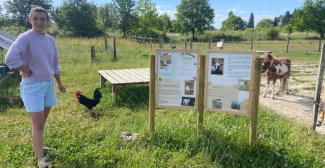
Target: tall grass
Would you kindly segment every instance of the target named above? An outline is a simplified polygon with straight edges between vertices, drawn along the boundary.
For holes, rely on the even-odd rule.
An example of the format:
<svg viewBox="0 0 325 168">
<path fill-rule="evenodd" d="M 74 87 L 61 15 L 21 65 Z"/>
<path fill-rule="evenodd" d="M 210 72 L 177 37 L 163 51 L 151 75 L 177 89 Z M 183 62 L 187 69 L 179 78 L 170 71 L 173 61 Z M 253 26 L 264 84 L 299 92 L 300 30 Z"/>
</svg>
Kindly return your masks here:
<svg viewBox="0 0 325 168">
<path fill-rule="evenodd" d="M 53 107 L 47 121 L 45 133 L 45 146 L 50 146 L 58 150 L 45 152 L 54 167 L 325 167 L 324 137 L 313 134 L 310 128 L 280 117 L 268 109 L 259 108 L 259 113 L 257 133 L 257 144 L 253 146 L 248 146 L 249 140 L 250 118 L 241 116 L 205 111 L 204 116 L 204 130 L 201 134 L 197 134 L 197 110 L 169 109 L 156 109 L 156 123 L 154 136 L 149 134 L 148 111 L 149 85 L 139 85 L 127 86 L 120 94 L 116 103 L 111 98 L 111 85 L 106 83 L 101 90 L 103 97 L 100 103 L 92 110 L 97 114 L 97 118 L 88 116 L 88 111 L 84 106 L 80 105 L 75 97 L 75 91 L 80 90 L 84 96 L 91 97 L 95 88 L 100 87 L 100 76 L 97 70 L 103 70 L 133 68 L 149 68 L 148 55 L 155 52 L 151 48 L 126 40 L 118 40 L 117 51 L 117 61 L 113 61 L 113 53 L 104 50 L 104 42 L 103 38 L 85 39 L 60 39 L 56 39 L 59 50 L 62 82 L 67 87 L 67 94 L 61 94 L 56 89 L 59 104 Z M 31 122 L 25 109 L 18 104 L 3 103 L 1 107 L 0 118 L 0 167 L 33 167 L 37 165 L 36 157 L 32 149 L 31 136 Z M 320 53 L 306 55 L 302 52 L 288 53 L 282 52 L 275 52 L 284 56 L 288 56 L 295 61 L 305 60 L 311 63 L 317 63 Z M 128 143 L 119 141 L 119 136 L 125 131 L 140 133 L 140 139 Z M 90 60 L 90 46 L 95 46 L 96 54 L 95 61 Z M 18 82 L 7 85 L 1 82 L 1 87 L 17 87 Z M 19 74 L 11 77 L 19 80 Z M 202 46 L 202 55 L 207 47 Z M 158 48 L 157 43 L 152 48 Z M 111 39 L 108 44 L 112 45 Z M 264 48 L 268 48 L 266 43 Z"/>
</svg>

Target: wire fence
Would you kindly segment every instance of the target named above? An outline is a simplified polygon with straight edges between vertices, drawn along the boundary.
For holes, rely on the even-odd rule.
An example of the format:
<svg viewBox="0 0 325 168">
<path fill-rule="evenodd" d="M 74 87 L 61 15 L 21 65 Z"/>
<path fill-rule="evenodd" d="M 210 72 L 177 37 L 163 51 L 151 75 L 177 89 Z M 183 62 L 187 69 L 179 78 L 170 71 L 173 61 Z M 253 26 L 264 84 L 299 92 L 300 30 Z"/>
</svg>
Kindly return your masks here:
<svg viewBox="0 0 325 168">
<path fill-rule="evenodd" d="M 185 39 L 182 41 L 170 39 L 171 40 L 164 40 L 162 37 L 158 38 L 149 38 L 145 37 L 129 36 L 132 41 L 135 41 L 141 45 L 146 46 L 147 44 L 154 45 L 158 45 L 158 48 L 165 48 L 188 49 L 199 49 L 203 50 L 210 49 L 221 49 L 216 45 L 223 40 L 223 49 L 230 50 L 260 50 L 275 51 L 296 52 L 303 51 L 301 52 L 308 51 L 312 51 L 319 52 L 321 49 L 321 41 L 316 39 L 293 40 L 287 39 L 287 41 L 279 40 L 266 40 L 252 39 L 248 40 L 228 39 L 214 39 L 210 38 L 207 42 L 200 42 L 196 41 L 194 42 L 189 38 Z"/>
</svg>

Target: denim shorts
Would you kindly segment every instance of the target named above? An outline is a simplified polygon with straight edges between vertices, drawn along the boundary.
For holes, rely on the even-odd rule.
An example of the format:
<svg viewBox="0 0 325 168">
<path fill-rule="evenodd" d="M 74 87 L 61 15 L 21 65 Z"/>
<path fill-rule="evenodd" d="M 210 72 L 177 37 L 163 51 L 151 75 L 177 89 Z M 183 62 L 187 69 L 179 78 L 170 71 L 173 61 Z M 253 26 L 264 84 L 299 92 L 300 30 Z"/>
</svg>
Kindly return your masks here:
<svg viewBox="0 0 325 168">
<path fill-rule="evenodd" d="M 44 111 L 45 106 L 46 107 L 51 107 L 57 105 L 58 103 L 55 92 L 54 85 L 54 80 L 46 81 L 33 81 L 23 78 L 22 77 L 22 81 L 20 84 L 20 96 L 22 99 L 27 110 L 27 112 L 39 112 Z"/>
</svg>

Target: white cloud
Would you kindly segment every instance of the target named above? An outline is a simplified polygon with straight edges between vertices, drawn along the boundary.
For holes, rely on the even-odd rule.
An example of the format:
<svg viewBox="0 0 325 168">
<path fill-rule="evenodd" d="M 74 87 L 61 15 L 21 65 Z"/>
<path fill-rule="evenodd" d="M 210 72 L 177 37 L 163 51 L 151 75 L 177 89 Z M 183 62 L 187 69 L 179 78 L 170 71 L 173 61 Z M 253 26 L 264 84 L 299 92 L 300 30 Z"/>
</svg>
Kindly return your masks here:
<svg viewBox="0 0 325 168">
<path fill-rule="evenodd" d="M 239 10 L 237 9 L 228 9 L 228 13 L 230 11 L 235 12 Z"/>
<path fill-rule="evenodd" d="M 260 4 L 267 4 L 265 3 L 261 1 L 260 0 Z"/>
<path fill-rule="evenodd" d="M 175 14 L 177 13 L 176 9 L 176 5 L 175 7 L 173 7 L 170 5 L 157 5 L 156 7 L 157 11 L 159 14 L 160 15 L 166 13 L 170 16 L 171 20 L 175 19 Z"/>
<path fill-rule="evenodd" d="M 293 0 L 298 2 L 300 3 L 303 3 L 303 0 Z"/>
<path fill-rule="evenodd" d="M 283 8 L 279 11 L 290 11 L 288 9 L 284 8 Z"/>
<path fill-rule="evenodd" d="M 217 21 L 221 21 L 221 22 L 227 19 L 229 17 L 227 15 L 223 15 L 216 13 L 215 12 L 215 16 L 214 20 Z"/>
<path fill-rule="evenodd" d="M 223 21 L 227 19 L 228 16 L 227 15 L 223 15 L 216 13 L 215 14 L 214 22 L 213 26 L 218 29 L 220 29 Z"/>
<path fill-rule="evenodd" d="M 240 2 L 239 4 L 238 2 L 236 6 L 233 7 L 237 8 L 241 6 Z"/>
<path fill-rule="evenodd" d="M 237 13 L 249 13 L 251 11 L 240 11 Z"/>
<path fill-rule="evenodd" d="M 261 13 L 269 13 L 269 11 L 264 11 Z"/>
<path fill-rule="evenodd" d="M 249 17 L 241 17 L 243 20 L 248 22 L 249 21 Z"/>
<path fill-rule="evenodd" d="M 284 5 L 284 3 L 278 3 L 275 5 Z"/>
</svg>

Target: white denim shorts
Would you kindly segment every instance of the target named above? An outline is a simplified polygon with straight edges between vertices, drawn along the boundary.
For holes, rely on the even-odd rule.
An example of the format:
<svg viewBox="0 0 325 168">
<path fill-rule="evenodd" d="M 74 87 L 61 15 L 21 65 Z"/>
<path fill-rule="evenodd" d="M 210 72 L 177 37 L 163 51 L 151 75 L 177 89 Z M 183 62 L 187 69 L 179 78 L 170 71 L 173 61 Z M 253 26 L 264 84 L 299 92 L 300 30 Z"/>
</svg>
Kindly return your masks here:
<svg viewBox="0 0 325 168">
<path fill-rule="evenodd" d="M 20 96 L 22 99 L 27 110 L 27 112 L 39 112 L 44 111 L 45 106 L 46 107 L 50 107 L 54 106 L 58 104 L 57 98 L 55 92 L 54 80 L 46 81 L 33 81 L 23 78 L 22 77 L 22 81 L 20 84 Z"/>
</svg>

